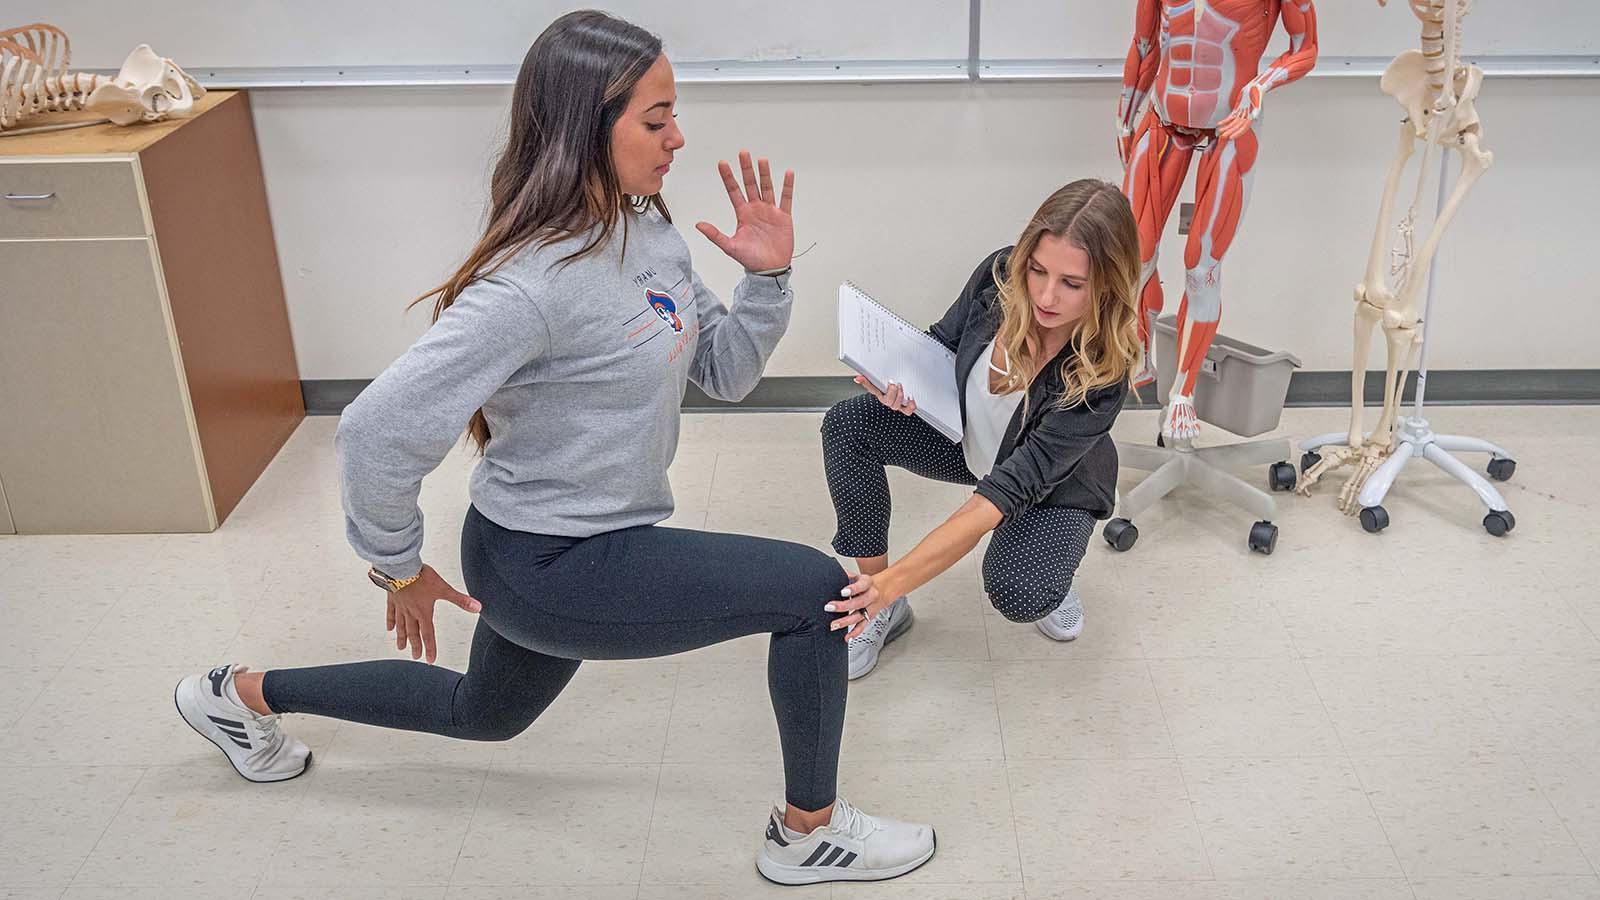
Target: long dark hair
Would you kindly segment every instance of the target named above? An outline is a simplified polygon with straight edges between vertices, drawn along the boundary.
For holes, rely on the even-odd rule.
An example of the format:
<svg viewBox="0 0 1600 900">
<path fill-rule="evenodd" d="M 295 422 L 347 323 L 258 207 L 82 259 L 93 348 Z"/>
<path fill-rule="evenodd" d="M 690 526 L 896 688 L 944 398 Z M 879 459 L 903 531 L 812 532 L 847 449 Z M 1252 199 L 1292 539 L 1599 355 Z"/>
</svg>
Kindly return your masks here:
<svg viewBox="0 0 1600 900">
<path fill-rule="evenodd" d="M 671 221 L 660 194 L 633 198 L 624 194 L 610 157 L 612 129 L 631 99 L 634 87 L 662 54 L 662 41 L 650 32 L 599 11 L 587 10 L 561 15 L 536 39 L 523 60 L 513 91 L 508 138 L 493 171 L 486 230 L 449 280 L 412 302 L 412 306 L 433 298 L 435 322 L 468 285 L 495 272 L 519 251 L 531 245 L 550 243 L 594 231 L 584 245 L 561 260 L 563 264 L 596 252 L 612 238 L 620 220 L 626 236 L 625 207 L 640 213 L 652 208 Z M 481 408 L 472 416 L 467 433 L 482 453 L 491 435 Z"/>
</svg>

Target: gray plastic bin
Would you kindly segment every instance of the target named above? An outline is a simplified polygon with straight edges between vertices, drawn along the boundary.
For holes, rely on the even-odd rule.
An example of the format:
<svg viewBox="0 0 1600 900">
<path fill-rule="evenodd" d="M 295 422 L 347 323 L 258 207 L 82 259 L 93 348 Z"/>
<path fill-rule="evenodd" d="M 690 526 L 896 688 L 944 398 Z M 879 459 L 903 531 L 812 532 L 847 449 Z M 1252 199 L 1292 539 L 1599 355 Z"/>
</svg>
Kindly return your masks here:
<svg viewBox="0 0 1600 900">
<path fill-rule="evenodd" d="M 1203 421 L 1243 437 L 1255 436 L 1272 430 L 1278 426 L 1292 371 L 1302 365 L 1296 357 L 1286 352 L 1272 352 L 1225 336 L 1219 333 L 1207 353 L 1197 380 L 1194 397 L 1197 415 Z M 1159 318 L 1156 325 L 1159 400 L 1164 403 L 1170 394 L 1177 366 L 1177 329 L 1175 316 Z"/>
</svg>

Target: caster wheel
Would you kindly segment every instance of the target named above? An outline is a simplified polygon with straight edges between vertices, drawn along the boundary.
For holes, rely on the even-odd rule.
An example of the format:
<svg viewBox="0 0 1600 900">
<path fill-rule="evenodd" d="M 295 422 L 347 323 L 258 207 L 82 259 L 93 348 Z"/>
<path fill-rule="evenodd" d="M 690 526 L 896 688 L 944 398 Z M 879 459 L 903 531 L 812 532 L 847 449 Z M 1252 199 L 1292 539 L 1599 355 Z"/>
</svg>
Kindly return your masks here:
<svg viewBox="0 0 1600 900">
<path fill-rule="evenodd" d="M 1251 528 L 1248 540 L 1250 549 L 1264 555 L 1271 555 L 1275 548 L 1279 530 L 1277 526 L 1267 521 L 1258 521 Z"/>
<path fill-rule="evenodd" d="M 1505 482 L 1511 480 L 1516 468 L 1515 460 L 1508 458 L 1490 459 L 1487 468 L 1488 473 L 1493 480 Z"/>
<path fill-rule="evenodd" d="M 1307 471 L 1321 461 L 1322 457 L 1314 451 L 1308 451 L 1301 456 L 1300 467 L 1301 472 Z"/>
<path fill-rule="evenodd" d="M 1297 484 L 1298 475 L 1294 466 L 1285 460 L 1272 465 L 1269 470 L 1269 486 L 1273 492 L 1284 492 L 1293 490 Z"/>
<path fill-rule="evenodd" d="M 1515 518 L 1509 510 L 1503 511 L 1491 511 L 1484 518 L 1483 525 L 1488 533 L 1496 537 L 1502 537 L 1515 528 Z"/>
<path fill-rule="evenodd" d="M 1119 552 L 1126 552 L 1133 548 L 1138 538 L 1138 529 L 1130 520 L 1120 518 L 1116 518 L 1109 521 L 1103 529 L 1103 536 L 1109 545 Z"/>
<path fill-rule="evenodd" d="M 1390 520 L 1387 512 L 1381 505 L 1363 508 L 1359 517 L 1363 528 L 1367 533 L 1377 534 L 1389 526 Z"/>
</svg>

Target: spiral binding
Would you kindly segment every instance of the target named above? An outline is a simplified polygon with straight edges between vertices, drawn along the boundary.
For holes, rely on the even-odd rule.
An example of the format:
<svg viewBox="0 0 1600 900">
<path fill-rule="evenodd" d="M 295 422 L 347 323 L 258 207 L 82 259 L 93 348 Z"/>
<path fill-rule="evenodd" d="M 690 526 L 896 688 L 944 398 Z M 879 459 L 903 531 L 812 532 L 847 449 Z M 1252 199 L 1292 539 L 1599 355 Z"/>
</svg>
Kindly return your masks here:
<svg viewBox="0 0 1600 900">
<path fill-rule="evenodd" d="M 915 332 L 921 333 L 923 330 L 900 316 L 891 309 L 878 301 L 868 293 L 853 282 L 846 280 L 845 285 L 859 295 L 875 305 L 891 318 L 903 326 Z"/>
</svg>

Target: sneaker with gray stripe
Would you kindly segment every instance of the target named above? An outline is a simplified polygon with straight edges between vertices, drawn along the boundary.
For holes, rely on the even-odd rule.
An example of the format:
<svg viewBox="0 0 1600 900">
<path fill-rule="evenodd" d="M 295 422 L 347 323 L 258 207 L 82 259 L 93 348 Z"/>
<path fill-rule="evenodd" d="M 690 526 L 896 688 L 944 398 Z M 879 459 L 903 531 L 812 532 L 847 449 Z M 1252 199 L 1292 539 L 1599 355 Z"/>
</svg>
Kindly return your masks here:
<svg viewBox="0 0 1600 900">
<path fill-rule="evenodd" d="M 285 781 L 302 774 L 310 763 L 311 751 L 302 743 L 280 731 L 277 715 L 258 715 L 240 700 L 233 681 L 239 666 L 224 664 L 204 674 L 187 676 L 175 687 L 174 700 L 179 713 L 195 731 L 223 751 L 237 772 L 246 779 L 257 782 Z"/>
<path fill-rule="evenodd" d="M 795 832 L 783 825 L 783 805 L 776 806 L 770 816 L 763 845 L 757 859 L 758 870 L 766 879 L 787 886 L 839 881 L 878 881 L 899 877 L 925 864 L 936 851 L 936 836 L 931 826 L 906 823 L 869 816 L 839 798 L 829 823 L 806 835 Z"/>
</svg>

